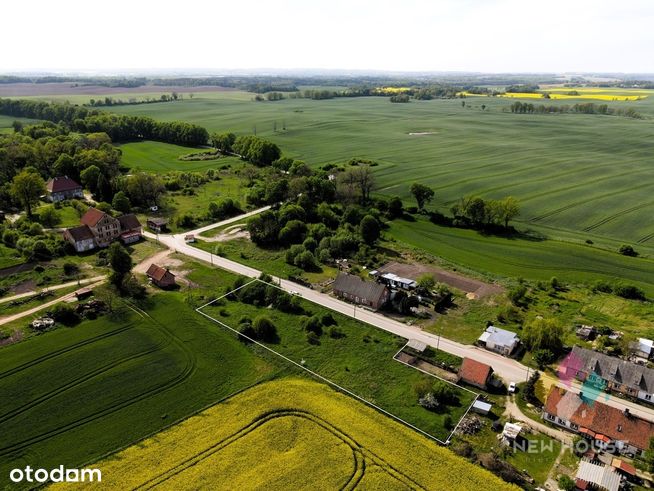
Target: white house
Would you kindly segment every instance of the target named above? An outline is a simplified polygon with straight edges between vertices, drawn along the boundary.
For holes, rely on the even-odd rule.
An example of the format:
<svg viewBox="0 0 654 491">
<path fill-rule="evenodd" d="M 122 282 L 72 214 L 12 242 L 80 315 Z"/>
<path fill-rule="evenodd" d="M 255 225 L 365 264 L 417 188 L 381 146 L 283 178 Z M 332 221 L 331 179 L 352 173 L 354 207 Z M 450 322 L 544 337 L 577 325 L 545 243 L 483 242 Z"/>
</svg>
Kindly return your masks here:
<svg viewBox="0 0 654 491">
<path fill-rule="evenodd" d="M 483 346 L 487 349 L 501 354 L 509 357 L 517 347 L 520 341 L 516 334 L 510 331 L 505 330 L 492 326 L 488 326 L 485 331 L 478 339 L 479 344 Z"/>
</svg>

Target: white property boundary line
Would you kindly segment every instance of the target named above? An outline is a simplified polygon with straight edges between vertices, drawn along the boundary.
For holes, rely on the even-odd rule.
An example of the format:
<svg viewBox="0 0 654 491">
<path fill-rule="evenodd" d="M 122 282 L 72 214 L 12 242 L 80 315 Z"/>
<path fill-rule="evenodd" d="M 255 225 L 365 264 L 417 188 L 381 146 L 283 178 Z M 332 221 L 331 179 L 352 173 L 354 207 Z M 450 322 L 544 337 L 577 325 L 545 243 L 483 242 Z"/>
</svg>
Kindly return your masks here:
<svg viewBox="0 0 654 491">
<path fill-rule="evenodd" d="M 201 311 L 206 307 L 255 282 L 260 282 L 266 285 L 272 286 L 281 290 L 288 295 L 292 295 L 278 285 L 255 278 L 248 282 L 214 299 L 195 309 L 198 313 L 233 332 L 238 336 L 270 352 L 324 382 L 349 395 L 406 426 L 433 440 L 442 445 L 449 445 L 451 437 L 470 410 L 475 401 L 477 400 L 478 394 L 450 382 L 427 372 L 423 372 L 447 383 L 453 385 L 458 389 L 462 389 L 475 394 L 475 398 L 445 441 L 438 438 L 384 409 L 317 373 L 260 342 L 242 333 L 221 321 Z M 325 309 L 332 310 L 327 307 L 319 306 Z M 404 349 L 405 345 L 400 350 Z"/>
</svg>

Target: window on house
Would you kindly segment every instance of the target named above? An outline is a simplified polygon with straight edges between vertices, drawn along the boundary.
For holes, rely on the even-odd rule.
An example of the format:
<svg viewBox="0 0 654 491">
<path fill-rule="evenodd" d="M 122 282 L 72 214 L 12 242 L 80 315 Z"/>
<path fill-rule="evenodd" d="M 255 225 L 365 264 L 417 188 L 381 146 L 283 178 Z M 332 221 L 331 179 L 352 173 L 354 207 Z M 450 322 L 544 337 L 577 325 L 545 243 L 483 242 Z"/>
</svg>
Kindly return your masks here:
<svg viewBox="0 0 654 491">
<path fill-rule="evenodd" d="M 651 394 L 645 394 L 644 398 L 647 400 L 651 400 Z"/>
</svg>

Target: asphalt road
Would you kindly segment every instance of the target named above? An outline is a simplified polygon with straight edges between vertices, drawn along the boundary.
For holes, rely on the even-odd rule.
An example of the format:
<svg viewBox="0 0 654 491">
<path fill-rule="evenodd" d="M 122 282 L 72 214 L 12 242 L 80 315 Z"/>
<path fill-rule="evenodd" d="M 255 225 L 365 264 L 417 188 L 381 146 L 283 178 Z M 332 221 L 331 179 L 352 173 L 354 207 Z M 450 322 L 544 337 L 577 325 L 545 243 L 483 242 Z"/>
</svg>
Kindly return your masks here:
<svg viewBox="0 0 654 491">
<path fill-rule="evenodd" d="M 470 345 L 465 345 L 423 330 L 418 327 L 405 324 L 382 315 L 354 305 L 287 280 L 279 278 L 274 278 L 285 291 L 297 293 L 309 301 L 351 317 L 406 339 L 415 339 L 423 342 L 430 346 L 461 357 L 468 357 L 491 366 L 496 374 L 506 382 L 519 382 L 526 381 L 533 370 L 513 359 Z M 155 239 L 177 252 L 212 264 L 237 274 L 255 278 L 260 275 L 261 271 L 231 260 L 206 252 L 186 243 L 183 237 L 190 234 L 197 235 L 204 231 L 239 221 L 269 208 L 269 206 L 240 216 L 231 218 L 196 230 L 176 235 L 144 233 L 147 237 Z M 654 421 L 654 409 L 609 395 L 606 401 L 603 397 L 600 402 L 622 409 L 628 407 L 632 413 Z M 582 385 L 576 382 L 569 386 L 552 377 L 543 377 L 547 386 L 555 384 L 578 393 Z"/>
</svg>

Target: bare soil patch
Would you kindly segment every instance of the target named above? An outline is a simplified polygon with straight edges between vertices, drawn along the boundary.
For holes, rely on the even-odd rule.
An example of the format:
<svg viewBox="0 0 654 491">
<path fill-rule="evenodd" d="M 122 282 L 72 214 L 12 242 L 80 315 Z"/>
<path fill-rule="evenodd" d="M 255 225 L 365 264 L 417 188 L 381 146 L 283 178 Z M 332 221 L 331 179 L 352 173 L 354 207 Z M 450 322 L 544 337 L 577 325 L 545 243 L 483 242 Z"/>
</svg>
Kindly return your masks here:
<svg viewBox="0 0 654 491">
<path fill-rule="evenodd" d="M 415 280 L 423 274 L 433 274 L 438 282 L 441 282 L 475 296 L 472 298 L 481 298 L 492 295 L 498 294 L 504 291 L 503 287 L 495 284 L 488 283 L 430 265 L 414 263 L 389 262 L 378 270 L 385 273 L 392 273 L 397 275 Z"/>
<path fill-rule="evenodd" d="M 216 236 L 212 237 L 203 237 L 200 239 L 209 242 L 225 242 L 234 240 L 239 239 L 245 239 L 249 241 L 250 237 L 249 231 L 245 230 L 243 224 L 238 224 L 226 228 L 220 231 Z"/>
<path fill-rule="evenodd" d="M 410 137 L 411 136 L 423 136 L 437 134 L 437 132 L 433 131 L 428 131 L 426 132 L 412 132 L 408 133 Z"/>
<path fill-rule="evenodd" d="M 185 93 L 198 93 L 207 92 L 230 91 L 237 90 L 232 88 L 213 86 L 200 86 L 196 87 L 176 86 L 162 86 L 146 85 L 138 87 L 108 87 L 93 85 L 79 85 L 69 83 L 44 83 L 40 84 L 30 83 L 0 84 L 0 97 L 30 96 L 51 95 L 96 95 L 158 93 L 168 93 L 172 92 Z"/>
</svg>

